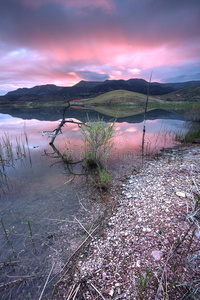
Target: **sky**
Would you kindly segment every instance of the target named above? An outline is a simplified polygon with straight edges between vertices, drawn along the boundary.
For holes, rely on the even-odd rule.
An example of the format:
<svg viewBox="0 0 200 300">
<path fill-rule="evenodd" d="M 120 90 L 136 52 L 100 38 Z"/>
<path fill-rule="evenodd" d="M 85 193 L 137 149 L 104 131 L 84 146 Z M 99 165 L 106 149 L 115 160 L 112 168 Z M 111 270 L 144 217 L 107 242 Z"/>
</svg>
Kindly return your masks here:
<svg viewBox="0 0 200 300">
<path fill-rule="evenodd" d="M 81 80 L 100 81 L 118 79 L 142 78 L 148 80 L 153 72 L 152 81 L 165 82 L 180 82 L 192 80 L 200 80 L 200 0 L 0 0 L 0 95 L 4 95 L 9 91 L 24 87 L 31 87 L 44 84 L 55 84 L 59 86 L 72 86 Z"/>
</svg>

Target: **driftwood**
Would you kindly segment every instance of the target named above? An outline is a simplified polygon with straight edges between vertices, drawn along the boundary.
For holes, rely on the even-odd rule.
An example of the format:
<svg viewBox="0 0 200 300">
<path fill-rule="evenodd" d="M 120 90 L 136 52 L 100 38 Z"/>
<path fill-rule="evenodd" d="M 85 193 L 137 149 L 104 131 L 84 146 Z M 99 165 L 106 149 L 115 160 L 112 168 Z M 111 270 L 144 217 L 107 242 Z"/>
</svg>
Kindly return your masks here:
<svg viewBox="0 0 200 300">
<path fill-rule="evenodd" d="M 71 119 L 69 119 L 67 120 L 65 116 L 66 110 L 70 107 L 70 103 L 68 102 L 67 101 L 68 105 L 68 106 L 65 107 L 63 111 L 62 118 L 61 122 L 60 123 L 57 128 L 51 131 L 42 131 L 42 135 L 48 135 L 48 137 L 51 137 L 51 140 L 49 144 L 52 145 L 53 145 L 55 138 L 60 134 L 62 134 L 62 127 L 67 123 L 73 123 L 78 125 L 79 126 L 85 124 L 81 122 L 77 122 Z"/>
<path fill-rule="evenodd" d="M 83 161 L 82 160 L 74 162 L 72 162 L 68 161 L 66 157 L 58 150 L 54 144 L 55 139 L 58 135 L 62 134 L 62 127 L 65 126 L 66 123 L 70 123 L 77 124 L 80 128 L 80 126 L 85 124 L 85 123 L 77 121 L 75 121 L 71 119 L 66 119 L 65 113 L 66 115 L 66 110 L 70 107 L 70 103 L 68 101 L 67 103 L 68 105 L 63 109 L 62 118 L 62 119 L 57 128 L 51 131 L 42 131 L 42 135 L 47 135 L 51 140 L 49 143 L 49 144 L 53 150 L 53 153 L 47 153 L 47 151 L 45 151 L 45 155 L 46 155 L 52 158 L 60 158 L 64 163 L 67 167 L 68 171 L 75 176 L 76 175 L 85 175 L 85 173 L 83 174 L 78 174 L 74 173 L 72 169 L 70 167 L 79 163 Z"/>
</svg>

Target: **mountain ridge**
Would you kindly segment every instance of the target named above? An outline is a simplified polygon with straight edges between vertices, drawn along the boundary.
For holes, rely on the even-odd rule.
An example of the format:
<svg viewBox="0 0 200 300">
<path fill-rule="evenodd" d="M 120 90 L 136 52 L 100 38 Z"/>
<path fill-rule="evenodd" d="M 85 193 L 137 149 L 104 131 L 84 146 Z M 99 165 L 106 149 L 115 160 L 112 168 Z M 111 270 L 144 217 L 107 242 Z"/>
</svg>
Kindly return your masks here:
<svg viewBox="0 0 200 300">
<path fill-rule="evenodd" d="M 178 91 L 185 88 L 194 86 L 200 84 L 200 81 L 189 81 L 178 83 L 164 83 L 154 82 L 148 83 L 145 79 L 137 79 L 121 80 L 106 80 L 102 82 L 96 81 L 86 81 L 82 80 L 73 86 L 69 87 L 65 87 L 57 86 L 52 84 L 42 85 L 35 86 L 31 88 L 20 88 L 14 91 L 10 91 L 5 95 L 0 97 L 0 102 L 9 101 L 9 102 L 28 101 L 39 101 L 43 102 L 52 101 L 57 101 L 68 100 L 72 98 L 79 97 L 83 98 L 94 97 L 102 94 L 108 92 L 116 90 L 125 90 L 143 94 L 147 95 L 148 85 L 149 87 L 149 95 L 163 95 Z"/>
</svg>

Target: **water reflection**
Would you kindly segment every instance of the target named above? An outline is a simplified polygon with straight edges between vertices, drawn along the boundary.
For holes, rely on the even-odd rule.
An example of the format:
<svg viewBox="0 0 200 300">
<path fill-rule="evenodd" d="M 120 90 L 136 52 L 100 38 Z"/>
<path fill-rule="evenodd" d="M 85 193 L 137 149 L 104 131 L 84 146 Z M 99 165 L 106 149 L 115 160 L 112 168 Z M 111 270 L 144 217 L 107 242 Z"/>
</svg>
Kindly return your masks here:
<svg viewBox="0 0 200 300">
<path fill-rule="evenodd" d="M 65 158 L 66 153 L 71 156 L 72 162 L 78 162 L 83 156 L 80 151 L 82 143 L 80 132 L 76 124 L 67 124 L 63 130 L 63 134 L 57 137 L 54 144 L 55 148 L 50 147 L 47 136 L 42 136 L 41 132 L 55 129 L 61 121 L 40 121 L 36 119 L 26 119 L 14 117 L 4 114 L 0 114 L 0 123 L 2 135 L 5 131 L 12 138 L 13 146 L 16 142 L 16 137 L 23 133 L 25 123 L 32 164 L 16 159 L 13 167 L 5 166 L 6 174 L 10 188 L 0 197 L 0 217 L 3 221 L 5 230 L 1 222 L 0 235 L 1 242 L 0 249 L 0 263 L 2 283 L 4 287 L 1 291 L 1 295 L 13 299 L 38 299 L 41 293 L 50 270 L 54 264 L 51 278 L 57 274 L 67 258 L 84 238 L 84 232 L 76 220 L 81 220 L 85 227 L 89 226 L 100 214 L 105 205 L 99 200 L 94 199 L 94 193 L 84 177 L 75 176 L 71 173 L 83 173 L 81 164 L 73 164 L 69 165 L 61 163 Z M 112 173 L 114 179 L 120 179 L 123 175 L 131 172 L 140 159 L 143 123 L 140 117 L 136 116 L 117 120 L 115 132 L 114 146 L 108 161 L 108 168 Z M 161 147 L 170 147 L 174 145 L 173 135 L 177 132 L 184 129 L 184 120 L 172 118 L 165 118 L 166 112 L 158 111 L 158 115 L 163 118 L 154 119 L 153 113 L 150 114 L 146 124 L 145 146 L 146 154 L 158 151 Z M 86 112 L 73 112 L 73 117 L 85 122 Z M 43 299 L 49 299 L 51 285 L 47 285 Z M 6 283 L 16 280 L 21 280 L 20 285 L 10 284 L 11 289 L 7 289 Z M 97 118 L 97 113 L 90 112 L 90 117 Z M 33 245 L 32 238 L 38 254 L 36 255 Z M 4 230 L 8 232 L 9 244 Z M 16 257 L 12 254 L 14 250 Z M 30 232 L 30 225 L 32 234 Z"/>
</svg>

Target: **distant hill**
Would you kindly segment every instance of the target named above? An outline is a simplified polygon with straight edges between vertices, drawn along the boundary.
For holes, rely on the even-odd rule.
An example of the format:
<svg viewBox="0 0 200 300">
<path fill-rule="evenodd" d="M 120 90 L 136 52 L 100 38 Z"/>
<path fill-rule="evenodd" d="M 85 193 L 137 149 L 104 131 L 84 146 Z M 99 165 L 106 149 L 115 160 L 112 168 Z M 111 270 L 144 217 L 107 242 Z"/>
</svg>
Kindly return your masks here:
<svg viewBox="0 0 200 300">
<path fill-rule="evenodd" d="M 81 107 L 88 108 L 92 109 L 100 113 L 114 117 L 125 117 L 136 114 L 140 113 L 144 113 L 144 107 L 146 102 L 147 96 L 143 94 L 139 93 L 132 92 L 124 90 L 116 90 L 109 92 L 105 93 L 91 99 L 79 100 L 81 101 L 72 103 L 72 105 L 80 105 Z M 161 96 L 148 96 L 148 111 L 154 110 L 156 108 L 162 108 L 169 109 L 175 113 L 181 114 L 183 113 L 179 105 L 177 107 L 177 101 L 197 102 L 200 101 L 200 84 L 192 87 L 186 88 L 182 90 L 165 95 Z M 172 101 L 173 103 L 167 102 Z"/>
<path fill-rule="evenodd" d="M 115 90 L 125 90 L 134 92 L 138 93 L 147 94 L 148 86 L 148 82 L 142 79 L 130 79 L 126 81 L 124 80 L 108 80 L 104 81 L 101 85 L 96 86 L 93 90 L 93 93 L 101 94 L 107 92 L 109 92 Z M 150 83 L 149 87 L 149 91 L 150 95 L 161 95 L 177 90 L 173 88 L 173 84 L 171 85 L 165 86 L 165 84 L 158 83 L 154 82 L 155 83 Z"/>
<path fill-rule="evenodd" d="M 55 85 L 48 84 L 46 85 L 36 86 L 32 88 L 20 88 L 14 91 L 10 92 L 8 92 L 6 96 L 8 96 L 8 97 L 13 95 L 17 96 L 34 95 L 41 95 L 51 93 L 55 93 L 59 92 L 62 88 Z"/>
<path fill-rule="evenodd" d="M 24 102 L 28 101 L 37 102 L 48 102 L 68 100 L 72 98 L 88 98 L 97 96 L 107 92 L 110 92 L 116 90 L 124 90 L 143 94 L 147 94 L 148 86 L 148 82 L 142 79 L 131 79 L 127 80 L 107 80 L 103 82 L 89 81 L 81 81 L 75 85 L 71 87 L 61 87 L 54 85 L 48 84 L 46 85 L 36 86 L 32 88 L 21 88 L 10 92 L 5 95 L 0 97 L 0 103 L 9 102 L 17 102 L 19 101 Z M 190 82 L 176 83 L 161 83 L 153 82 L 149 84 L 149 95 L 162 95 L 175 92 L 185 88 L 191 87 L 200 84 L 200 81 L 188 81 Z"/>
<path fill-rule="evenodd" d="M 33 98 L 34 99 L 40 98 L 45 95 L 50 94 L 55 94 L 59 92 L 62 88 L 55 85 L 48 84 L 46 85 L 36 86 L 32 88 L 20 88 L 14 91 L 8 92 L 4 97 L 8 98 L 10 100 L 28 100 Z M 23 98 L 23 99 L 20 98 L 24 97 Z"/>
<path fill-rule="evenodd" d="M 74 85 L 74 87 L 78 87 L 91 89 L 96 87 L 97 85 L 101 85 L 102 83 L 103 82 L 91 81 L 87 81 L 81 80 L 80 82 Z"/>
<path fill-rule="evenodd" d="M 164 95 L 161 97 L 163 100 L 172 101 L 179 101 L 196 102 L 200 102 L 200 84 L 197 85 L 185 88 L 181 90 L 172 93 L 166 94 L 168 95 Z"/>
</svg>

